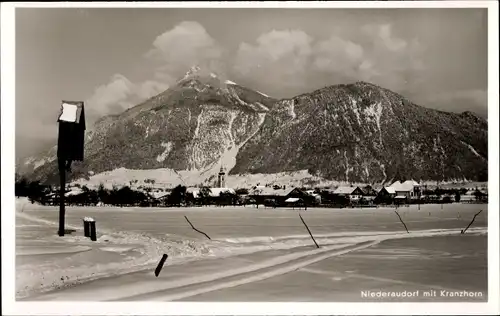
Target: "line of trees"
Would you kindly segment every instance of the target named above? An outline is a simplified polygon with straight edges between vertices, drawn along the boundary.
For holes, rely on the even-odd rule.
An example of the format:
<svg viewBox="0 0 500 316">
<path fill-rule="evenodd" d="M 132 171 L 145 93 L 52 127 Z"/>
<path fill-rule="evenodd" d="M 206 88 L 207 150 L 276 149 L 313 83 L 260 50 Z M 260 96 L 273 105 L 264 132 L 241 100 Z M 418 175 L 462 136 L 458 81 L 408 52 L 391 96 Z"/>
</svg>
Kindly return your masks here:
<svg viewBox="0 0 500 316">
<path fill-rule="evenodd" d="M 43 185 L 38 181 L 28 181 L 26 178 L 16 175 L 15 189 L 15 193 L 16 197 L 27 197 L 32 203 L 44 200 L 46 196 L 52 192 L 52 187 L 48 185 Z"/>
<path fill-rule="evenodd" d="M 246 193 L 246 189 L 238 190 L 239 194 L 228 192 L 222 192 L 219 197 L 213 197 L 210 188 L 206 187 L 202 187 L 199 192 L 199 196 L 195 199 L 194 195 L 190 192 L 188 192 L 185 186 L 179 185 L 172 190 L 171 193 L 161 198 L 156 199 L 150 193 L 132 189 L 128 186 L 121 187 L 119 188 L 115 186 L 111 189 L 106 189 L 102 183 L 97 189 L 90 189 L 85 186 L 80 187 L 81 191 L 80 193 L 68 195 L 65 200 L 67 205 L 82 206 L 110 205 L 123 207 L 126 206 L 142 206 L 146 207 L 159 206 L 163 206 L 214 205 L 239 205 L 244 202 L 239 195 Z M 43 205 L 57 205 L 59 202 L 59 191 L 54 191 L 51 186 L 45 186 L 37 182 L 30 182 L 25 179 L 20 179 L 16 181 L 15 194 L 18 197 L 28 197 L 32 203 L 36 202 Z"/>
<path fill-rule="evenodd" d="M 107 189 L 101 184 L 95 191 L 85 186 L 81 187 L 81 193 L 67 196 L 66 201 L 68 205 L 88 206 L 101 204 L 119 206 L 161 206 L 165 207 L 172 206 L 234 205 L 263 204 L 270 206 L 277 206 L 276 201 L 264 196 L 248 196 L 249 190 L 244 188 L 238 189 L 234 192 L 223 192 L 217 197 L 213 197 L 209 187 L 201 187 L 196 198 L 187 190 L 186 186 L 179 185 L 173 189 L 170 194 L 158 199 L 154 198 L 151 193 L 133 189 L 128 186 Z M 397 201 L 390 197 L 378 197 L 374 198 L 364 197 L 357 201 L 351 201 L 348 197 L 335 195 L 331 191 L 323 190 L 315 190 L 321 197 L 321 205 L 331 207 L 368 206 L 372 205 L 400 203 L 406 204 L 445 203 L 460 202 L 467 189 L 444 189 L 439 188 L 432 190 L 422 190 L 423 198 Z M 44 185 L 37 181 L 29 182 L 26 178 L 21 178 L 16 176 L 15 193 L 17 197 L 28 197 L 32 204 L 36 202 L 45 205 L 57 205 L 59 201 L 59 190 L 54 191 L 51 186 Z M 487 195 L 477 189 L 474 193 L 475 201 L 486 201 Z M 311 206 L 317 204 L 309 201 L 307 205 Z"/>
</svg>

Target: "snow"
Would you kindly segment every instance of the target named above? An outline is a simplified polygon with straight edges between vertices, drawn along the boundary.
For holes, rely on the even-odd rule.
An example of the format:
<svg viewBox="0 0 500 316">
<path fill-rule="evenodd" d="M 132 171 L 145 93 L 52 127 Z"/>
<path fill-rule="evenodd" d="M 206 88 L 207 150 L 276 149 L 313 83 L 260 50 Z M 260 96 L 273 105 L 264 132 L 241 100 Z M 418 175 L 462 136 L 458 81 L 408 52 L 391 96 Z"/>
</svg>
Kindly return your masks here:
<svg viewBox="0 0 500 316">
<path fill-rule="evenodd" d="M 349 96 L 352 105 L 352 109 L 355 114 L 359 125 L 361 125 L 360 113 L 359 112 L 357 104 L 357 100 L 356 100 Z"/>
<path fill-rule="evenodd" d="M 333 194 L 352 194 L 356 187 L 343 187 L 341 186 L 334 190 Z"/>
<path fill-rule="evenodd" d="M 72 184 L 86 185 L 90 188 L 97 188 L 102 183 L 105 187 L 110 188 L 114 185 L 129 185 L 130 181 L 138 180 L 137 186 L 146 184 L 143 180 L 150 179 L 154 179 L 156 185 L 168 187 L 174 187 L 184 182 L 175 170 L 165 168 L 153 169 L 138 170 L 122 168 L 118 168 L 116 169 L 96 174 L 90 177 L 89 180 L 81 179 L 75 180 Z"/>
<path fill-rule="evenodd" d="M 387 180 L 387 176 L 385 168 L 385 165 L 384 164 L 380 164 L 380 167 L 382 172 L 384 176 L 384 178 L 382 182 L 385 182 Z"/>
<path fill-rule="evenodd" d="M 59 120 L 67 122 L 76 122 L 77 118 L 77 113 L 78 109 L 77 105 L 65 103 L 63 103 L 62 106 L 62 113 L 59 118 Z"/>
<path fill-rule="evenodd" d="M 345 151 L 344 150 L 345 167 L 345 181 L 348 182 L 349 182 L 349 172 L 351 171 L 351 167 L 350 167 L 347 155 L 347 152 Z"/>
<path fill-rule="evenodd" d="M 465 143 L 466 142 L 461 141 L 462 144 L 468 147 L 468 148 L 472 153 L 478 157 L 485 159 L 475 150 L 475 148 L 469 144 Z"/>
<path fill-rule="evenodd" d="M 204 112 L 204 110 L 203 108 L 201 112 L 197 117 L 197 122 L 196 127 L 194 133 L 193 139 L 194 139 L 198 136 L 199 132 L 199 128 L 201 124 L 201 120 L 203 116 Z"/>
<path fill-rule="evenodd" d="M 186 73 L 184 76 L 180 81 L 182 81 L 188 79 L 195 74 L 201 70 L 202 69 L 198 66 L 192 66 Z"/>
<path fill-rule="evenodd" d="M 41 159 L 41 160 L 35 162 L 34 165 L 34 169 L 36 169 L 42 166 L 46 163 L 46 160 L 45 159 Z"/>
<path fill-rule="evenodd" d="M 24 164 L 27 165 L 31 164 L 35 159 L 34 157 L 29 157 L 25 160 Z"/>
<path fill-rule="evenodd" d="M 210 188 L 210 194 L 208 194 L 212 197 L 219 197 L 221 193 L 227 193 L 236 194 L 235 190 L 231 188 Z M 193 194 L 194 198 L 198 198 L 199 196 L 200 189 L 194 188 L 188 188 L 187 191 L 188 192 Z"/>
<path fill-rule="evenodd" d="M 266 106 L 259 102 L 254 103 L 257 105 L 263 110 L 267 112 L 269 111 L 269 107 L 268 109 Z"/>
<path fill-rule="evenodd" d="M 241 104 L 244 105 L 248 105 L 245 101 L 241 100 L 238 94 L 233 90 L 232 89 L 232 93 L 231 93 L 234 98 Z"/>
<path fill-rule="evenodd" d="M 270 96 L 259 91 L 255 91 L 258 93 L 262 95 L 263 96 L 268 97 Z"/>
<path fill-rule="evenodd" d="M 79 189 L 75 190 L 73 190 L 69 192 L 65 193 L 65 196 L 69 196 L 78 195 L 82 193 L 83 191 Z"/>
<path fill-rule="evenodd" d="M 379 103 L 373 104 L 371 105 L 364 110 L 366 116 L 367 115 L 375 118 L 376 123 L 379 134 L 380 147 L 383 143 L 382 139 L 381 122 L 382 111 L 383 109 L 381 102 L 377 102 Z"/>
<path fill-rule="evenodd" d="M 219 160 L 219 162 L 215 163 L 212 168 L 210 168 L 208 172 L 212 175 L 213 174 L 217 174 L 217 168 L 222 165 L 227 170 L 231 170 L 236 164 L 236 156 L 240 148 L 236 144 L 232 132 L 233 123 L 238 113 L 231 110 L 230 115 L 229 125 L 226 132 L 229 137 L 229 144 L 225 147 L 226 149 Z"/>
<path fill-rule="evenodd" d="M 394 188 L 396 190 L 394 191 L 403 192 L 408 192 L 413 190 L 414 188 L 415 187 L 420 185 L 416 182 L 412 180 L 408 180 L 402 183 L 398 181 L 394 182 L 390 187 Z"/>
<path fill-rule="evenodd" d="M 225 84 L 238 85 L 234 82 L 229 80 L 225 80 Z"/>
<path fill-rule="evenodd" d="M 89 180 L 80 179 L 71 183 L 76 184 L 85 185 L 90 188 L 97 188 L 102 182 L 105 187 L 110 188 L 114 185 L 129 185 L 130 181 L 138 180 L 136 186 L 147 185 L 143 180 L 150 179 L 155 180 L 155 187 L 172 188 L 180 184 L 188 186 L 195 186 L 201 183 L 207 178 L 219 172 L 220 164 L 215 163 L 206 170 L 198 170 L 196 169 L 175 171 L 167 168 L 136 170 L 132 169 L 120 168 L 93 175 Z M 318 182 L 317 186 L 335 186 L 345 184 L 351 184 L 344 181 L 327 180 L 319 176 L 312 175 L 306 170 L 300 170 L 298 171 L 263 174 L 259 173 L 255 174 L 248 174 L 226 175 L 226 185 L 233 188 L 251 187 L 260 184 L 272 183 L 290 186 L 301 186 L 312 181 Z M 259 113 L 260 125 L 264 121 L 266 113 Z M 250 137 L 237 146 L 241 148 Z M 259 130 L 256 128 L 255 133 Z"/>
<path fill-rule="evenodd" d="M 161 146 L 165 148 L 164 152 L 157 156 L 156 160 L 159 162 L 163 162 L 168 156 L 172 149 L 173 145 L 173 143 L 171 142 L 166 142 L 168 143 L 163 142 L 162 141 Z"/>
<path fill-rule="evenodd" d="M 284 100 L 283 103 L 285 105 L 287 112 L 288 110 L 288 115 L 290 115 L 294 120 L 296 117 L 296 115 L 294 107 L 294 100 Z"/>
<path fill-rule="evenodd" d="M 394 187 L 390 186 L 389 187 L 385 187 L 386 191 L 390 194 L 394 194 L 396 193 L 396 189 Z"/>
<path fill-rule="evenodd" d="M 103 300 L 131 299 L 171 301 L 245 284 L 284 275 L 295 270 L 329 258 L 368 248 L 386 240 L 411 239 L 422 237 L 459 235 L 463 223 L 456 219 L 457 210 L 462 216 L 472 217 L 482 205 L 457 205 L 441 210 L 436 205 L 423 205 L 421 212 L 414 206 L 398 211 L 406 223 L 411 223 L 411 234 L 406 234 L 392 209 L 313 209 L 301 213 L 322 248 L 316 250 L 298 217 L 298 212 L 290 209 L 219 208 L 137 209 L 133 212 L 108 209 L 71 208 L 67 215 L 68 227 L 73 226 L 87 213 L 97 220 L 99 238 L 94 243 L 83 236 L 81 226 L 75 234 L 61 238 L 54 233 L 57 223 L 57 208 L 31 205 L 22 212 L 16 211 L 17 238 L 16 282 L 17 298 L 28 297 L 41 300 Z M 478 217 L 473 227 L 469 228 L 469 234 L 486 234 L 487 214 Z M 154 278 L 153 271 L 164 252 L 170 255 L 159 278 Z M 194 226 L 210 235 L 212 241 L 192 230 L 183 218 L 186 214 Z M 35 229 L 31 226 L 19 226 L 26 223 L 38 223 L 42 229 Z M 54 255 L 43 260 L 37 254 L 50 253 Z M 303 284 L 307 290 L 313 284 Z M 434 216 L 429 219 L 428 212 L 432 212 Z"/>
</svg>

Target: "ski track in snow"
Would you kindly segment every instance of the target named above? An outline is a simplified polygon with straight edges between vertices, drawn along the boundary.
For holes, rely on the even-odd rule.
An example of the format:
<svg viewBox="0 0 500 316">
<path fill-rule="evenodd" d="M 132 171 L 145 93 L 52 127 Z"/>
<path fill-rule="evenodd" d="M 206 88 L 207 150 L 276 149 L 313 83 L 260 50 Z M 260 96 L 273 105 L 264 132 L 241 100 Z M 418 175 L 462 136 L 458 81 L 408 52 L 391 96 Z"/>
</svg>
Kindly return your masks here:
<svg viewBox="0 0 500 316">
<path fill-rule="evenodd" d="M 316 237 L 321 249 L 305 250 L 283 255 L 278 255 L 269 259 L 238 268 L 234 268 L 214 273 L 194 275 L 164 282 L 153 282 L 149 280 L 120 284 L 120 291 L 111 291 L 105 288 L 96 288 L 86 293 L 81 291 L 59 291 L 43 294 L 35 299 L 46 300 L 80 300 L 86 296 L 90 299 L 97 298 L 102 301 L 121 300 L 152 300 L 173 301 L 201 294 L 255 282 L 292 272 L 328 258 L 367 248 L 386 240 L 424 237 L 456 235 L 461 234 L 455 229 L 428 229 L 430 230 L 414 231 L 410 234 L 403 232 L 389 232 L 341 233 L 320 235 Z M 297 243 L 297 247 L 306 245 L 311 243 L 308 235 L 298 235 L 294 236 L 283 236 L 272 239 L 273 247 L 280 244 L 275 241 L 289 238 L 300 238 L 304 243 Z M 487 228 L 472 228 L 468 231 L 472 233 L 486 234 Z M 251 237 L 246 239 L 247 242 L 262 241 L 266 237 Z"/>
</svg>

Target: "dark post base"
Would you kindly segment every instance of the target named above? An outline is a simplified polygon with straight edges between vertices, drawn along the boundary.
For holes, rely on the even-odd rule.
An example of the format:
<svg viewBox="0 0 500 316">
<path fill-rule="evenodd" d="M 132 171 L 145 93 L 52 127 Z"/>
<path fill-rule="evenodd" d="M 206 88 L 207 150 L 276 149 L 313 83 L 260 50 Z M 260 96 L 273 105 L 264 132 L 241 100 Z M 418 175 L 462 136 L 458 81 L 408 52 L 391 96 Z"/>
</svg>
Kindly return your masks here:
<svg viewBox="0 0 500 316">
<path fill-rule="evenodd" d="M 97 240 L 96 235 L 96 223 L 97 222 L 93 221 L 89 223 L 90 225 L 90 237 L 92 241 L 96 241 Z"/>
<path fill-rule="evenodd" d="M 90 237 L 90 222 L 86 220 L 84 220 L 84 236 L 86 237 Z"/>
<path fill-rule="evenodd" d="M 62 237 L 65 235 L 65 192 L 66 176 L 64 166 L 64 159 L 60 158 L 58 160 L 58 164 L 60 179 L 60 190 L 59 195 L 60 193 L 59 210 L 59 226 L 58 235 Z"/>
</svg>

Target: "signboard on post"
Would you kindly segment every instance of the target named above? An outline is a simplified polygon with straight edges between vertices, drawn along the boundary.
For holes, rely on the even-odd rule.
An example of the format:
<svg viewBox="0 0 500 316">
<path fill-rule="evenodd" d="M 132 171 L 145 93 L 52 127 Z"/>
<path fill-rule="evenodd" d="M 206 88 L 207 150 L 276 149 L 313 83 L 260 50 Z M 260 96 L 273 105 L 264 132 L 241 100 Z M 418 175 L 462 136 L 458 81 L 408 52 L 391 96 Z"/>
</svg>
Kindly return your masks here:
<svg viewBox="0 0 500 316">
<path fill-rule="evenodd" d="M 59 225 L 58 236 L 64 236 L 65 232 L 65 197 L 66 175 L 66 171 L 70 171 L 72 161 L 83 161 L 84 153 L 84 133 L 86 128 L 85 123 L 84 106 L 84 102 L 80 101 L 62 101 L 60 113 L 58 117 L 59 128 L 57 154 L 58 160 L 58 166 L 60 177 L 60 202 Z"/>
</svg>

